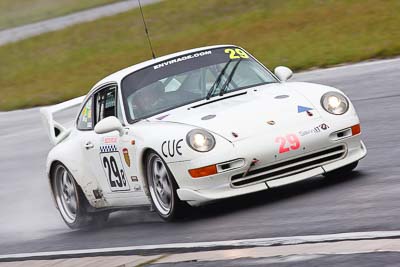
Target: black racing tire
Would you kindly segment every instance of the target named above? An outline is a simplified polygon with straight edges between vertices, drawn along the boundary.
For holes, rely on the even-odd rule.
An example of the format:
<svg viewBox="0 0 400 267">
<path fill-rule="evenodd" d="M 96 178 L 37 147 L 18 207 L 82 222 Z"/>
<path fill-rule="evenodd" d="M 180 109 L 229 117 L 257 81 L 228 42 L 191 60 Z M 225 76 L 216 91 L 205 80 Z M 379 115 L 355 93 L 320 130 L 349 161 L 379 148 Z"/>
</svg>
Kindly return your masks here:
<svg viewBox="0 0 400 267">
<path fill-rule="evenodd" d="M 52 188 L 57 207 L 63 220 L 70 229 L 82 229 L 94 226 L 95 227 L 102 227 L 107 221 L 109 216 L 109 212 L 101 211 L 103 212 L 88 212 L 90 205 L 80 187 L 76 182 L 74 178 L 67 168 L 63 164 L 59 163 L 53 168 L 51 179 L 52 179 Z"/>
<path fill-rule="evenodd" d="M 323 175 L 328 178 L 341 178 L 348 175 L 357 167 L 358 163 L 358 161 L 352 163 L 342 167 L 326 173 Z"/>
<path fill-rule="evenodd" d="M 162 219 L 166 221 L 174 221 L 183 218 L 190 207 L 187 203 L 180 200 L 177 194 L 178 186 L 175 179 L 164 160 L 155 152 L 153 152 L 148 153 L 146 159 L 146 177 L 151 201 L 155 210 Z"/>
</svg>

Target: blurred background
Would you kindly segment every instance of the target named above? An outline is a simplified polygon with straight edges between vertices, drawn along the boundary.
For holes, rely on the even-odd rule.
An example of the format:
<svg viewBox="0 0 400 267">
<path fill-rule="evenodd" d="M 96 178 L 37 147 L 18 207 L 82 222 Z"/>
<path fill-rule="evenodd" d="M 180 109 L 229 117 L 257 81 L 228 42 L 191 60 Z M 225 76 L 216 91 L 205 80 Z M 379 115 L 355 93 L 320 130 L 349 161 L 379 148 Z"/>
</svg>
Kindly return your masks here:
<svg viewBox="0 0 400 267">
<path fill-rule="evenodd" d="M 153 45 L 158 56 L 186 49 L 209 45 L 230 43 L 240 45 L 252 53 L 268 67 L 272 68 L 278 65 L 286 65 L 295 70 L 301 70 L 369 59 L 391 57 L 400 53 L 400 1 L 396 0 L 250 0 L 190 0 L 166 0 L 150 4 L 143 7 Z M 108 74 L 150 58 L 148 44 L 144 34 L 143 23 L 138 9 L 132 9 L 125 12 L 72 26 L 19 41 L 0 46 L 0 110 L 10 110 L 57 103 L 86 93 L 95 82 Z M 112 3 L 137 1 L 99 0 L 0 0 L 0 30 L 3 30 Z"/>
</svg>

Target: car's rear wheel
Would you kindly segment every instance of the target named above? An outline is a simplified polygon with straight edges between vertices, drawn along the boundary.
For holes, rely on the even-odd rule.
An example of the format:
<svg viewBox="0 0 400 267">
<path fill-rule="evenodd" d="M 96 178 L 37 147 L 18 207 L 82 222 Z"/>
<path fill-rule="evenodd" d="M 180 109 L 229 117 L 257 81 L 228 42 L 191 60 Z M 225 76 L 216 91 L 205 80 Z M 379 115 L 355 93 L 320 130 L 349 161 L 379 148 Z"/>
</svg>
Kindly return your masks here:
<svg viewBox="0 0 400 267">
<path fill-rule="evenodd" d="M 109 214 L 108 212 L 89 213 L 88 210 L 89 204 L 82 191 L 72 175 L 63 164 L 58 164 L 52 173 L 52 183 L 53 191 L 58 209 L 65 223 L 72 229 L 78 229 L 90 226 L 94 226 L 98 227 L 103 225 L 108 220 Z"/>
<path fill-rule="evenodd" d="M 352 163 L 342 167 L 334 170 L 330 172 L 325 173 L 324 176 L 328 178 L 339 178 L 345 176 L 349 174 L 357 167 L 358 163 L 358 161 Z"/>
<path fill-rule="evenodd" d="M 171 221 L 178 218 L 182 217 L 186 208 L 187 208 L 187 204 L 179 200 L 178 196 L 176 191 L 178 187 L 174 178 L 172 174 L 169 170 L 166 164 L 160 156 L 154 152 L 150 152 L 147 157 L 146 171 L 149 190 L 153 206 L 161 218 L 167 221 Z"/>
</svg>

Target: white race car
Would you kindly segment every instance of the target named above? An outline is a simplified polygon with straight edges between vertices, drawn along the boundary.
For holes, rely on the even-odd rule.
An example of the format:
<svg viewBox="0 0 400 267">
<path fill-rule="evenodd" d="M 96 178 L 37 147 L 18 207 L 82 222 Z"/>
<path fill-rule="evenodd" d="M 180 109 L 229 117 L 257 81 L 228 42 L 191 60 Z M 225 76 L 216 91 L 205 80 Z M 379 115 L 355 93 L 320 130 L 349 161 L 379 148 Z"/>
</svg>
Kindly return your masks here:
<svg viewBox="0 0 400 267">
<path fill-rule="evenodd" d="M 98 82 L 86 96 L 41 109 L 51 142 L 55 145 L 49 153 L 47 163 L 47 173 L 56 204 L 63 219 L 70 228 L 77 228 L 106 221 L 111 211 L 151 204 L 163 219 L 170 220 L 181 216 L 186 208 L 217 200 L 260 191 L 298 181 L 322 174 L 344 175 L 354 169 L 367 152 L 360 136 L 360 122 L 355 110 L 348 98 L 339 90 L 328 86 L 299 82 L 286 82 L 293 74 L 287 67 L 277 67 L 273 74 L 243 48 L 231 45 L 220 45 L 188 50 L 154 59 L 126 68 L 111 75 Z M 53 120 L 53 114 L 79 104 L 81 107 L 73 127 L 67 128 Z"/>
</svg>

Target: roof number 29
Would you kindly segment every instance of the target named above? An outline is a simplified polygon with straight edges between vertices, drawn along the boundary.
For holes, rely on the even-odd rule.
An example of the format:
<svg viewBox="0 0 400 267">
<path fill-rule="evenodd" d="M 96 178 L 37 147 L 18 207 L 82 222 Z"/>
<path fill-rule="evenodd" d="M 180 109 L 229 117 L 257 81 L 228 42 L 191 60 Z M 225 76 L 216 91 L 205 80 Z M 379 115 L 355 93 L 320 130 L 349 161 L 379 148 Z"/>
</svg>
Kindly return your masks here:
<svg viewBox="0 0 400 267">
<path fill-rule="evenodd" d="M 277 137 L 275 140 L 276 143 L 280 143 L 279 149 L 279 153 L 285 153 L 290 151 L 291 150 L 296 150 L 300 148 L 300 141 L 298 137 L 294 134 L 287 134 L 289 135 Z"/>
<path fill-rule="evenodd" d="M 234 49 L 228 48 L 223 51 L 228 54 L 229 54 L 230 59 L 249 58 L 249 56 L 242 50 L 238 48 Z"/>
</svg>

